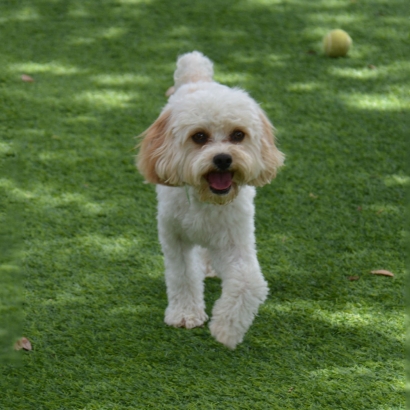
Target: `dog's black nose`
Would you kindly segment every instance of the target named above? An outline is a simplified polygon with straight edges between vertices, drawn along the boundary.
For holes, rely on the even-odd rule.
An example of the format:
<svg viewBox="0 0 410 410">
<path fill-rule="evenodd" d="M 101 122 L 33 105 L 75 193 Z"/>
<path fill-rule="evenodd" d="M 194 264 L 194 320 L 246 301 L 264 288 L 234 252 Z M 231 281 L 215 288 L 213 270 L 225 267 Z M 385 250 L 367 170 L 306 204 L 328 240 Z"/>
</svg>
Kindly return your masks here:
<svg viewBox="0 0 410 410">
<path fill-rule="evenodd" d="M 216 166 L 218 170 L 222 170 L 222 171 L 226 170 L 230 167 L 232 163 L 232 159 L 231 155 L 227 154 L 219 154 L 215 156 L 214 155 L 213 162 L 215 166 Z"/>
</svg>

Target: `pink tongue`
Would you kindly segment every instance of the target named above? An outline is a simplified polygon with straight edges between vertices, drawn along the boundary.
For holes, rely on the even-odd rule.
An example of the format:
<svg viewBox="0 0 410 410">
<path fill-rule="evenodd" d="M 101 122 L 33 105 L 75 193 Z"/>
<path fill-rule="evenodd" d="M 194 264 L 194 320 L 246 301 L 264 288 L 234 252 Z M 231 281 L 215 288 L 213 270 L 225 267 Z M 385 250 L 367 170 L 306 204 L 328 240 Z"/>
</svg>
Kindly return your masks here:
<svg viewBox="0 0 410 410">
<path fill-rule="evenodd" d="M 222 190 L 226 189 L 230 187 L 232 183 L 232 176 L 231 172 L 212 172 L 208 174 L 208 181 L 211 187 L 217 190 Z"/>
</svg>

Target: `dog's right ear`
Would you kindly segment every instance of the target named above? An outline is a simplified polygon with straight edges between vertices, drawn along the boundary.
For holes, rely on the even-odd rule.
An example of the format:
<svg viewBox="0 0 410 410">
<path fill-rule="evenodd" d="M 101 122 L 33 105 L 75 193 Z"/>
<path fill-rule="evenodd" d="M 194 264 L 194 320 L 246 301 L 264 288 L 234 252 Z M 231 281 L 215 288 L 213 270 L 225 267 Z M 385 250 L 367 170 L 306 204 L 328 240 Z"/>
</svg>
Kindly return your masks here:
<svg viewBox="0 0 410 410">
<path fill-rule="evenodd" d="M 139 153 L 136 161 L 137 167 L 147 182 L 155 184 L 167 184 L 163 177 L 162 178 L 158 175 L 157 168 L 157 164 L 160 159 L 163 158 L 167 148 L 167 142 L 168 126 L 171 114 L 170 111 L 164 111 L 159 117 L 141 136 L 143 139 L 139 145 Z"/>
</svg>

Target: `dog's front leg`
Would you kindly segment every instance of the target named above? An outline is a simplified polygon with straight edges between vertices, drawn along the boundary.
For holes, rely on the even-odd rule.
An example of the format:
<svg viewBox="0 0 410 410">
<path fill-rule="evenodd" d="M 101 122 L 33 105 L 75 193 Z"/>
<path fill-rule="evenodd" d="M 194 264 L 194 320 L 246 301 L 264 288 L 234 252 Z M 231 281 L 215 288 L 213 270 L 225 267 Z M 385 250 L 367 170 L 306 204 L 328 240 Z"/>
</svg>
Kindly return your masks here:
<svg viewBox="0 0 410 410">
<path fill-rule="evenodd" d="M 218 275 L 222 278 L 222 294 L 219 300 L 216 301 L 213 310 L 212 318 L 209 326 L 212 334 L 218 341 L 230 348 L 235 348 L 238 343 L 242 342 L 244 336 L 251 324 L 258 310 L 259 305 L 266 299 L 268 292 L 267 284 L 262 275 L 256 256 L 256 252 L 252 249 L 236 249 L 230 252 L 212 251 L 211 256 L 214 263 L 214 267 L 221 270 Z"/>
<path fill-rule="evenodd" d="M 172 326 L 179 327 L 191 328 L 202 326 L 208 318 L 205 312 L 205 306 L 203 297 L 204 279 L 204 268 L 196 248 L 189 244 L 183 242 L 176 237 L 168 237 L 162 240 L 162 246 L 165 259 L 165 275 L 167 290 L 168 302 L 168 306 L 165 313 L 165 323 Z"/>
</svg>

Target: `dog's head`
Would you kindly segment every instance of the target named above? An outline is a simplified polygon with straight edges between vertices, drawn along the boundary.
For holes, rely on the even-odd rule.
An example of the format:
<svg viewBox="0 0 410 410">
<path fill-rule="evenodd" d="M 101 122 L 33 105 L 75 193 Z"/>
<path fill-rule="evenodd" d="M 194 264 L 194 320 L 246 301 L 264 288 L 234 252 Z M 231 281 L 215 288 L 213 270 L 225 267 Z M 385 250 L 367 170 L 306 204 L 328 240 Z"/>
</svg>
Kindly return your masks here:
<svg viewBox="0 0 410 410">
<path fill-rule="evenodd" d="M 218 204 L 227 204 L 235 198 L 241 185 L 261 186 L 267 184 L 275 177 L 277 169 L 283 164 L 284 156 L 275 145 L 274 129 L 259 105 L 244 90 L 232 89 L 217 83 L 200 81 L 180 86 L 170 98 L 159 117 L 144 134 L 137 160 L 138 168 L 148 182 L 173 186 L 189 185 L 196 189 L 202 201 Z"/>
</svg>

